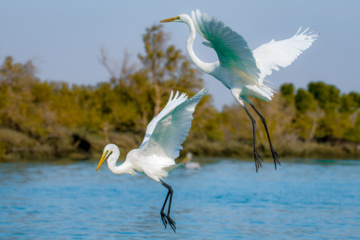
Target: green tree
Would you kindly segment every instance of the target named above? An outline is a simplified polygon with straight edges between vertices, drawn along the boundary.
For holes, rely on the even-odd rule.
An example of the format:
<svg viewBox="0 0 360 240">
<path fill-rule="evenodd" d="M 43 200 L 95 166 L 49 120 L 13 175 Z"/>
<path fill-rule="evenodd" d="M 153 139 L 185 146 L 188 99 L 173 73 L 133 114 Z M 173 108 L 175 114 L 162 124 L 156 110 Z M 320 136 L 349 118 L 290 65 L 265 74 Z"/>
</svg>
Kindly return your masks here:
<svg viewBox="0 0 360 240">
<path fill-rule="evenodd" d="M 290 84 L 283 84 L 280 89 L 280 93 L 283 98 L 291 102 L 295 101 L 294 100 L 295 94 L 295 89 L 293 84 L 289 83 Z"/>
<path fill-rule="evenodd" d="M 322 82 L 310 82 L 308 86 L 308 90 L 314 97 L 318 102 L 321 109 L 328 113 L 336 113 L 339 107 L 340 101 L 340 92 L 336 87 L 332 85 L 328 85 Z"/>
<path fill-rule="evenodd" d="M 352 92 L 348 94 L 343 94 L 341 97 L 341 99 L 340 112 L 344 113 L 351 114 L 358 110 L 360 107 L 360 94 L 353 92 Z"/>
<path fill-rule="evenodd" d="M 300 137 L 304 139 L 311 140 L 315 137 L 319 125 L 318 122 L 324 115 L 324 112 L 320 108 L 314 98 L 313 95 L 304 89 L 299 89 L 295 97 L 295 105 L 298 112 L 296 119 L 298 130 Z"/>
<path fill-rule="evenodd" d="M 295 104 L 296 108 L 300 113 L 304 113 L 309 110 L 315 110 L 316 108 L 316 103 L 312 94 L 311 94 L 304 89 L 298 89 L 297 93 L 295 96 Z"/>
<path fill-rule="evenodd" d="M 108 70 L 111 76 L 111 83 L 117 97 L 118 106 L 116 110 L 121 112 L 122 116 L 117 111 L 115 120 L 117 129 L 128 129 L 140 133 L 144 132 L 148 123 L 162 108 L 168 100 L 171 90 L 181 91 L 191 95 L 195 93 L 202 88 L 202 81 L 200 77 L 200 72 L 189 62 L 188 58 L 172 45 L 167 45 L 167 36 L 162 30 L 162 26 L 153 26 L 147 29 L 143 37 L 145 53 L 137 55 L 140 61 L 140 66 L 129 65 L 129 60 L 126 55 L 121 67 L 115 67 L 115 69 L 121 69 L 121 73 L 116 77 L 115 70 L 110 67 L 109 59 L 102 50 L 101 62 Z M 136 118 L 134 114 L 139 114 Z"/>
<path fill-rule="evenodd" d="M 0 114 L 2 119 L 2 123 L 6 126 L 13 127 L 29 133 L 30 135 L 38 137 L 45 136 L 49 133 L 49 124 L 52 120 L 50 110 L 43 102 L 49 97 L 49 93 L 47 84 L 43 84 L 35 75 L 35 67 L 30 60 L 24 64 L 14 63 L 12 57 L 6 57 L 5 60 L 0 69 L 0 87 L 6 92 L 1 96 L 6 101 L 1 104 L 3 106 L 0 110 Z"/>
<path fill-rule="evenodd" d="M 146 32 L 143 36 L 143 40 L 145 48 L 145 55 L 139 54 L 138 57 L 142 64 L 143 74 L 148 78 L 147 80 L 149 84 L 147 86 L 151 92 L 150 96 L 154 104 L 154 115 L 157 115 L 161 111 L 161 107 L 166 99 L 171 88 L 175 87 L 181 82 L 184 88 L 185 86 L 187 91 L 194 92 L 195 88 L 197 91 L 202 85 L 198 78 L 199 71 L 193 69 L 193 67 L 182 53 L 172 45 L 166 46 L 167 35 L 162 30 L 162 25 L 155 25 L 146 29 Z"/>
</svg>

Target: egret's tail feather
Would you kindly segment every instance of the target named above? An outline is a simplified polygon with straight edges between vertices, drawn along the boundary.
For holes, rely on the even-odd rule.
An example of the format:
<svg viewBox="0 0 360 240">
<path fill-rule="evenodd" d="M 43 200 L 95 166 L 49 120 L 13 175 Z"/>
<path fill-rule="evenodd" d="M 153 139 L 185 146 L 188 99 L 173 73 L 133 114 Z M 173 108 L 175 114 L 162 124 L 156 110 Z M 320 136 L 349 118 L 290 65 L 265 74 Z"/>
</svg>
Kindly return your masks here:
<svg viewBox="0 0 360 240">
<path fill-rule="evenodd" d="M 265 92 L 269 97 L 271 99 L 274 95 L 276 92 L 277 91 L 272 88 L 268 86 L 263 84 L 260 88 L 261 88 L 261 90 Z"/>
<path fill-rule="evenodd" d="M 275 90 L 263 84 L 260 86 L 258 86 L 246 85 L 246 91 L 244 95 L 246 95 L 252 97 L 256 97 L 264 101 L 270 101 L 276 92 Z"/>
</svg>

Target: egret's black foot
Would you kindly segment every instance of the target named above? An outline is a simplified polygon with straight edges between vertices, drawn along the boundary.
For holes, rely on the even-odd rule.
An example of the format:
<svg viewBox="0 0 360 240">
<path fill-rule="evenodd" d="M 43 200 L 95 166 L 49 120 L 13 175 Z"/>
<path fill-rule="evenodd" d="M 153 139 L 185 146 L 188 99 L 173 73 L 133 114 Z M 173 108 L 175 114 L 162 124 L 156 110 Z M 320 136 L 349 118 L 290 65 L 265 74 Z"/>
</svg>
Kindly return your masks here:
<svg viewBox="0 0 360 240">
<path fill-rule="evenodd" d="M 168 218 L 166 214 L 162 212 L 160 212 L 161 216 L 161 219 L 166 229 L 168 227 L 166 226 L 168 222 L 167 223 L 167 218 Z"/>
<path fill-rule="evenodd" d="M 176 233 L 176 225 L 175 227 L 176 224 L 168 215 L 167 218 L 169 224 L 175 233 Z"/>
<path fill-rule="evenodd" d="M 277 169 L 277 164 L 280 165 L 281 165 L 280 160 L 279 162 L 280 157 L 272 148 L 272 155 L 274 160 L 275 170 Z"/>
<path fill-rule="evenodd" d="M 263 166 L 262 165 L 261 163 L 263 160 L 259 153 L 258 154 L 257 150 L 254 150 L 254 159 L 256 168 L 256 172 L 258 172 L 258 169 Z"/>
</svg>

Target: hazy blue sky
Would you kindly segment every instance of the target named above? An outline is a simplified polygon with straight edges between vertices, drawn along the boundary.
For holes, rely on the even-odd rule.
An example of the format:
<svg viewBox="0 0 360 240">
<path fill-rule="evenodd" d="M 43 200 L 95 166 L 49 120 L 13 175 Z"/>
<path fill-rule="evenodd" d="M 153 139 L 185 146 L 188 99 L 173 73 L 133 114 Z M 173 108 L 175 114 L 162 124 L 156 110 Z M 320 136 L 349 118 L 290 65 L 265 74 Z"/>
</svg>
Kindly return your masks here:
<svg viewBox="0 0 360 240">
<path fill-rule="evenodd" d="M 60 1 L 38 0 L 16 0 L 10 1 L 0 0 L 0 61 L 10 54 L 18 63 L 33 60 L 39 70 L 38 75 L 42 80 L 53 80 L 81 84 L 93 84 L 110 79 L 109 75 L 98 60 L 101 47 L 105 48 L 111 57 L 120 62 L 126 49 L 130 53 L 133 62 L 137 62 L 136 55 L 143 51 L 142 35 L 147 27 L 158 23 L 163 19 L 185 13 L 190 14 L 191 10 L 199 9 L 221 20 L 244 37 L 252 49 L 273 39 L 278 40 L 290 37 L 302 26 L 320 34 L 319 39 L 289 67 L 273 73 L 268 79 L 272 81 L 276 89 L 285 82 L 293 82 L 297 88 L 307 86 L 308 82 L 321 80 L 329 84 L 334 84 L 343 92 L 360 91 L 360 80 L 358 72 L 360 68 L 360 1 L 354 0 L 335 1 L 315 0 L 289 1 L 282 0 L 270 1 L 250 0 L 246 1 L 208 0 L 174 1 L 156 0 L 128 1 L 110 0 L 96 1 L 92 0 Z M 205 83 L 214 97 L 216 107 L 233 103 L 232 95 L 216 80 L 209 76 L 204 75 Z M 188 29 L 185 24 L 169 23 L 164 25 L 164 30 L 170 33 L 169 41 L 185 52 L 185 43 L 188 36 Z M 212 50 L 202 45 L 202 38 L 198 35 L 194 50 L 203 61 L 214 61 L 216 57 Z"/>
</svg>

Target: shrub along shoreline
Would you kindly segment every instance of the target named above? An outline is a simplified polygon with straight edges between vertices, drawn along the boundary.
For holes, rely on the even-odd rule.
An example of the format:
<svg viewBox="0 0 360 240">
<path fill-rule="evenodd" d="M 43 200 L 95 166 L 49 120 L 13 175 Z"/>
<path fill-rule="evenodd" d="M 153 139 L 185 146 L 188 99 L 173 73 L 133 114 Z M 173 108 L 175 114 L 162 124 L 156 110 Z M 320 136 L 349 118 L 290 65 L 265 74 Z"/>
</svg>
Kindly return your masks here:
<svg viewBox="0 0 360 240">
<path fill-rule="evenodd" d="M 9 129 L 0 128 L 0 132 L 9 134 L 12 139 L 6 139 L 6 144 L 12 144 L 9 149 L 5 144 L 0 146 L 0 162 L 47 162 L 68 161 L 72 162 L 96 159 L 100 158 L 103 148 L 107 143 L 103 136 L 99 136 L 88 134 L 81 136 L 75 134 L 66 138 L 59 142 L 55 143 L 55 141 L 42 144 L 22 133 Z M 275 149 L 280 156 L 282 161 L 286 159 L 300 158 L 309 159 L 359 159 L 360 151 L 354 143 L 337 141 L 321 143 L 285 140 L 281 141 L 274 139 L 273 142 Z M 224 158 L 228 158 L 240 160 L 253 160 L 253 149 L 251 141 L 219 141 L 213 142 L 201 140 L 195 140 L 189 139 L 184 143 L 184 147 L 178 161 L 181 161 L 187 152 L 191 152 L 196 157 Z M 128 151 L 139 147 L 143 137 L 129 133 L 110 132 L 110 142 L 117 144 L 119 146 L 121 153 L 120 159 L 124 160 Z M 272 161 L 271 151 L 266 143 L 260 143 L 257 147 L 259 152 L 265 161 Z M 3 136 L 2 143 L 5 142 Z"/>
</svg>

